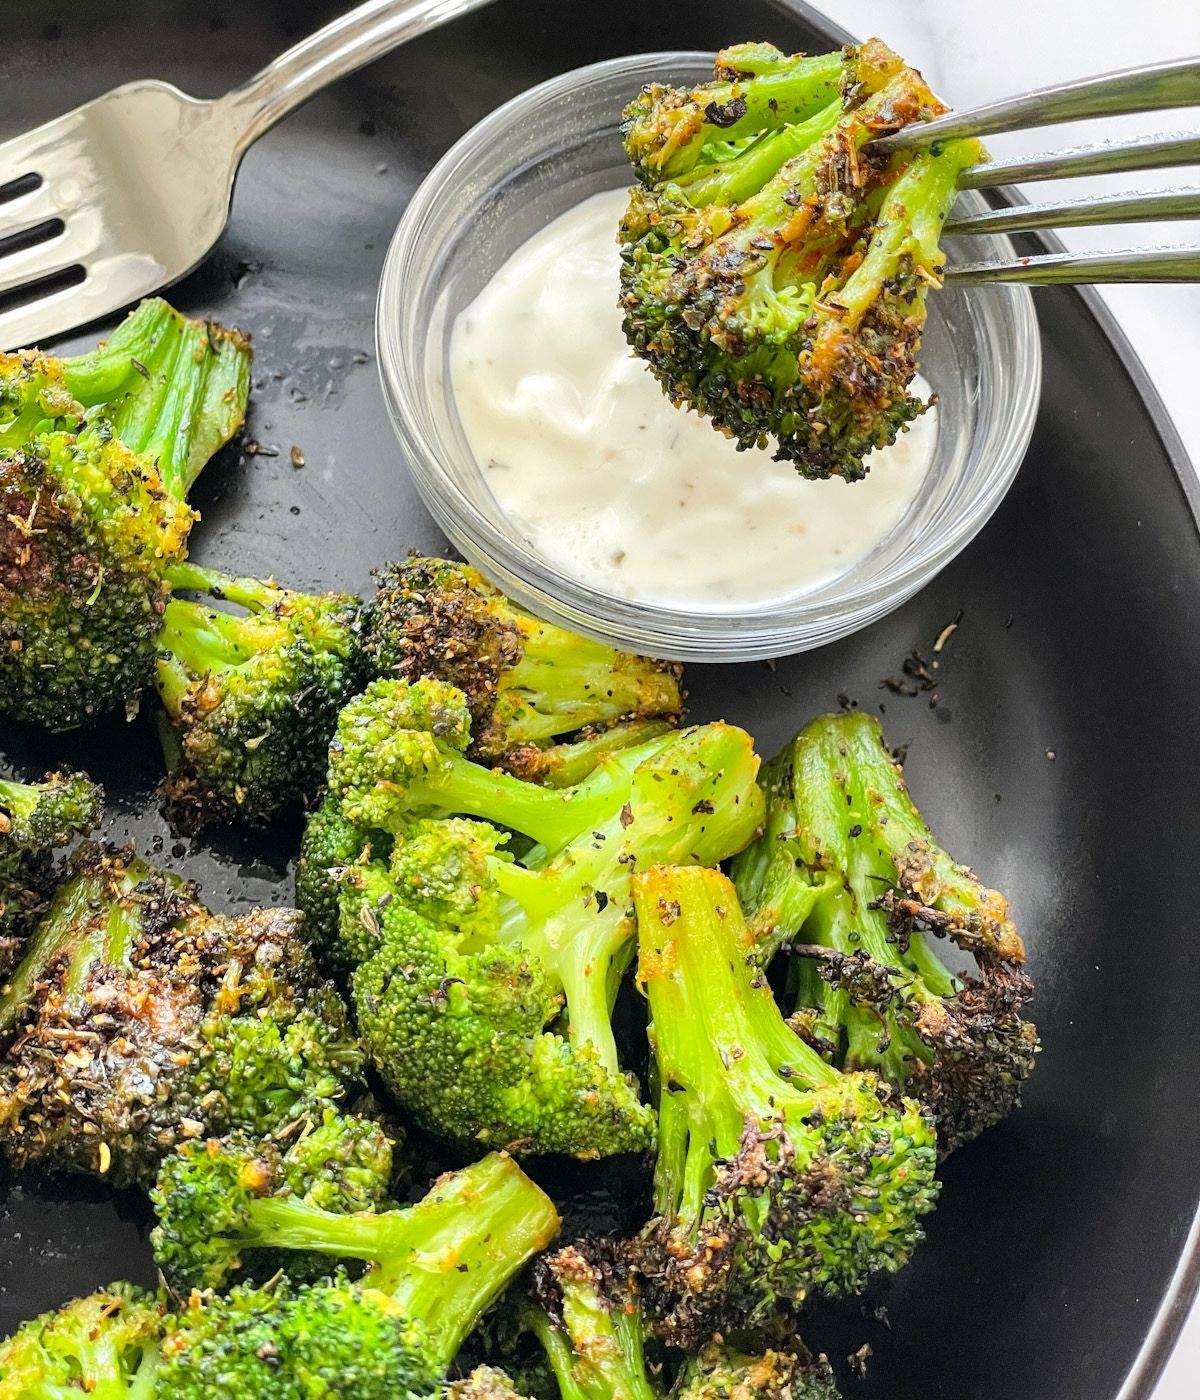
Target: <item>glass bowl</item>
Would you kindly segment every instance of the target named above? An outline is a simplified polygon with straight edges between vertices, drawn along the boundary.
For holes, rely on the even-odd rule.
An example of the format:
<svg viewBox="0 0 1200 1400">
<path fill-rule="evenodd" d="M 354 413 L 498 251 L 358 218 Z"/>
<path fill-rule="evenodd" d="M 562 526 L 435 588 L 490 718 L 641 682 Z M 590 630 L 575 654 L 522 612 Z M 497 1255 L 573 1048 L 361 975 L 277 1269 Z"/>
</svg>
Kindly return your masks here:
<svg viewBox="0 0 1200 1400">
<path fill-rule="evenodd" d="M 393 424 L 421 497 L 456 548 L 511 596 L 545 618 L 630 650 L 683 661 L 739 662 L 812 649 L 863 627 L 908 599 L 966 545 L 996 509 L 1016 474 L 1033 429 L 1041 382 L 1040 344 L 1030 292 L 1016 286 L 948 287 L 932 297 L 921 370 L 940 396 L 935 459 L 918 496 L 888 535 L 870 553 L 830 581 L 783 599 L 724 611 L 638 602 L 565 575 L 520 536 L 492 496 L 459 422 L 447 362 L 453 321 L 522 242 L 585 197 L 631 179 L 616 127 L 622 106 L 648 81 L 692 85 L 712 77 L 712 54 L 668 52 L 624 57 L 572 71 L 522 93 L 477 124 L 439 162 L 412 197 L 389 247 L 378 296 L 376 335 L 381 377 Z M 1012 258 L 1012 244 L 1000 237 L 976 237 L 970 241 L 970 258 Z M 968 210 L 986 207 L 978 194 L 962 195 Z"/>
</svg>

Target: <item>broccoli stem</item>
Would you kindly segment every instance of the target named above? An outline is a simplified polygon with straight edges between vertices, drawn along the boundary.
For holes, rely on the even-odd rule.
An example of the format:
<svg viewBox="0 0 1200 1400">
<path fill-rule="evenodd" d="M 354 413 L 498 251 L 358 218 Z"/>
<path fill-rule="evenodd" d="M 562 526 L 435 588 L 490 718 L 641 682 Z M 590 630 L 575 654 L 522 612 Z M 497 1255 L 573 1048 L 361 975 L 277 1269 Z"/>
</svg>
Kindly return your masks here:
<svg viewBox="0 0 1200 1400">
<path fill-rule="evenodd" d="M 547 1246 L 560 1224 L 554 1205 L 506 1154 L 495 1153 L 468 1167 L 438 1179 L 426 1197 L 410 1207 L 378 1212 L 337 1213 L 286 1196 L 251 1199 L 245 1205 L 245 1221 L 232 1243 L 237 1247 L 311 1251 L 331 1257 L 372 1261 L 359 1286 L 387 1294 L 403 1317 L 425 1325 L 439 1369 L 446 1369 L 478 1317 L 527 1259 Z"/>
<path fill-rule="evenodd" d="M 30 938 L 23 957 L 11 977 L 0 991 L 0 1037 L 11 1032 L 39 982 L 49 967 L 77 936 L 77 921 L 88 910 L 90 890 L 86 882 L 75 882 L 59 895 Z"/>
<path fill-rule="evenodd" d="M 659 1392 L 650 1381 L 645 1364 L 641 1314 L 635 1302 L 622 1299 L 609 1300 L 600 1293 L 597 1274 L 575 1250 L 568 1248 L 548 1262 L 559 1288 L 562 1325 L 553 1320 L 544 1308 L 526 1300 L 518 1311 L 521 1324 L 535 1335 L 545 1352 L 559 1388 L 561 1400 L 659 1400 Z"/>
<path fill-rule="evenodd" d="M 712 141 L 735 142 L 763 130 L 803 121 L 836 98 L 846 61 L 840 51 L 827 54 L 758 64 L 746 53 L 747 73 L 754 75 L 754 81 L 714 84 L 705 88 L 706 105 L 680 123 L 661 153 L 652 162 L 659 179 L 676 179 L 694 168 L 704 147 Z M 711 114 L 721 114 L 719 122 L 711 120 Z"/>
<path fill-rule="evenodd" d="M 482 1311 L 496 1298 L 520 1266 L 550 1243 L 559 1229 L 559 1218 L 554 1204 L 508 1155 L 495 1152 L 464 1170 L 443 1176 L 424 1199 L 410 1209 L 421 1232 L 411 1248 L 378 1262 L 365 1274 L 362 1285 L 386 1290 L 407 1316 L 424 1322 L 435 1345 L 438 1362 L 444 1367 L 451 1361 Z"/>
<path fill-rule="evenodd" d="M 838 1084 L 843 1077 L 791 1031 L 778 1011 L 765 980 L 746 975 L 754 944 L 729 884 L 718 872 L 697 867 L 655 867 L 640 874 L 633 885 L 639 937 L 639 978 L 647 993 L 660 1087 L 660 1152 L 653 1185 L 657 1210 L 695 1219 L 703 1205 L 713 1160 L 735 1156 L 746 1121 L 765 1122 L 793 1116 L 794 1109 L 780 1102 L 784 1080 L 802 1104 L 805 1091 Z M 682 1111 L 675 1103 L 677 1093 L 687 1101 Z"/>
<path fill-rule="evenodd" d="M 173 496 L 182 501 L 207 460 L 240 426 L 249 389 L 250 355 L 244 337 L 211 324 L 186 318 L 158 297 L 141 302 L 109 339 L 90 353 L 62 361 L 68 391 L 87 409 L 102 407 L 117 436 L 131 450 L 155 458 L 165 486 Z"/>
<path fill-rule="evenodd" d="M 749 199 L 771 180 L 787 162 L 801 155 L 836 126 L 841 116 L 841 101 L 834 101 L 805 120 L 765 134 L 744 150 L 726 159 L 698 166 L 678 182 L 691 204 L 698 208 L 712 204 L 738 205 Z"/>
<path fill-rule="evenodd" d="M 632 720 L 575 742 L 554 745 L 544 750 L 537 766 L 537 779 L 547 786 L 554 788 L 572 787 L 581 782 L 607 757 L 622 750 L 635 748 L 650 740 L 674 732 L 670 721 L 654 719 Z"/>
<path fill-rule="evenodd" d="M 627 804 L 597 824 L 585 824 L 579 837 L 553 858 L 530 869 L 492 857 L 489 864 L 498 888 L 512 902 L 503 914 L 502 936 L 531 950 L 557 977 L 565 993 L 568 1034 L 572 1045 L 590 1043 L 604 1066 L 617 1073 L 619 1061 L 610 1015 L 617 985 L 632 955 L 634 927 L 630 919 L 630 883 L 634 869 L 657 863 L 715 863 L 750 840 L 761 816 L 755 779 L 757 761 L 743 731 L 715 724 L 654 740 L 655 754 L 637 762 Z M 628 759 L 628 753 L 613 756 L 612 763 Z"/>
<path fill-rule="evenodd" d="M 183 561 L 168 567 L 165 578 L 175 592 L 192 591 L 206 594 L 219 600 L 227 600 L 245 608 L 252 613 L 258 613 L 278 603 L 285 595 L 286 590 L 273 583 L 251 577 L 227 575 L 217 570 L 199 565 L 191 561 Z"/>
<path fill-rule="evenodd" d="M 580 834 L 605 822 L 627 799 L 635 770 L 645 761 L 670 743 L 675 734 L 665 733 L 636 746 L 613 752 L 579 783 L 568 789 L 546 788 L 495 769 L 489 769 L 443 747 L 441 767 L 426 781 L 415 780 L 406 789 L 408 805 L 413 809 L 432 808 L 467 814 L 526 835 L 543 848 L 541 855 L 545 858 L 562 849 Z"/>
<path fill-rule="evenodd" d="M 513 611 L 522 637 L 523 652 L 516 664 L 500 675 L 498 709 L 508 747 L 540 743 L 597 720 L 597 703 L 602 701 L 605 714 L 612 720 L 631 713 L 671 713 L 678 707 L 678 687 L 674 676 L 637 658 L 623 666 L 609 646 Z"/>
<path fill-rule="evenodd" d="M 44 785 L 23 783 L 13 780 L 0 780 L 0 810 L 16 822 L 24 822 L 32 815 L 44 793 Z"/>
<path fill-rule="evenodd" d="M 934 281 L 946 258 L 939 247 L 941 229 L 957 195 L 957 180 L 961 171 L 980 159 L 980 147 L 976 141 L 963 140 L 946 143 L 937 154 L 923 152 L 915 156 L 890 188 L 882 204 L 864 258 L 831 297 L 848 315 L 839 318 L 843 325 L 854 326 L 877 301 L 886 282 L 897 274 L 902 259 L 908 257 Z"/>
</svg>

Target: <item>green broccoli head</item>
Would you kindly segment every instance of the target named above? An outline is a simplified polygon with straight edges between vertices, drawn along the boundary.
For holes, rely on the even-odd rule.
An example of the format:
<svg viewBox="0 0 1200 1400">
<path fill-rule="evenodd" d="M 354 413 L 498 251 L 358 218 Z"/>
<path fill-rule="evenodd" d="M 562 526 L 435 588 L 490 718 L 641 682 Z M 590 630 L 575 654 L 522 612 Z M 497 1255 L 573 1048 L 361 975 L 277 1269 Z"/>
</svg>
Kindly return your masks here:
<svg viewBox="0 0 1200 1400">
<path fill-rule="evenodd" d="M 0 1399 L 5 1400 L 51 1400 L 55 1397 L 89 1393 L 105 1400 L 152 1400 L 160 1341 L 164 1325 L 164 1310 L 152 1295 L 125 1283 L 117 1283 L 22 1324 L 12 1336 L 0 1343 Z"/>
<path fill-rule="evenodd" d="M 222 1288 L 234 1273 L 244 1270 L 254 1277 L 268 1278 L 282 1268 L 293 1281 L 329 1274 L 334 1266 L 328 1256 L 276 1244 L 265 1220 L 276 1206 L 346 1215 L 375 1209 L 385 1202 L 393 1172 L 393 1144 L 379 1125 L 370 1120 L 328 1111 L 320 1124 L 285 1149 L 245 1135 L 184 1143 L 164 1160 L 151 1195 L 158 1216 L 152 1239 L 157 1264 L 178 1292 L 193 1288 Z"/>
<path fill-rule="evenodd" d="M 183 497 L 206 460 L 236 431 L 243 418 L 248 391 L 249 348 L 238 333 L 182 317 L 163 301 L 142 302 L 104 346 L 89 355 L 63 361 L 25 351 L 0 359 L 0 711 L 60 730 L 133 702 L 152 676 L 157 633 L 168 598 L 167 568 L 182 559 L 194 516 Z"/>
<path fill-rule="evenodd" d="M 268 909 L 237 918 L 215 917 L 200 904 L 193 888 L 136 860 L 127 852 L 84 847 L 0 996 L 0 1034 L 12 1040 L 0 1072 L 0 1147 L 14 1165 L 98 1173 L 118 1184 L 150 1182 L 163 1155 L 180 1142 L 238 1131 L 264 1138 L 320 1120 L 361 1074 L 362 1055 L 339 994 L 318 972 L 293 911 Z"/>
<path fill-rule="evenodd" d="M 364 1045 L 392 1094 L 425 1130 L 468 1147 L 472 1142 L 518 1152 L 561 1153 L 589 1157 L 646 1149 L 652 1141 L 653 1121 L 631 1077 L 605 1064 L 592 1044 L 577 1045 L 549 1027 L 559 1018 L 564 998 L 551 968 L 500 939 L 499 921 L 485 934 L 486 907 L 498 903 L 488 877 L 471 933 L 447 924 L 436 925 L 404 903 L 405 891 L 384 865 L 354 868 L 342 899 L 343 943 L 361 957 L 352 980 L 353 1000 Z M 481 855 L 495 838 L 490 832 L 482 837 Z"/>
<path fill-rule="evenodd" d="M 174 1396 L 209 1396 L 213 1376 L 226 1378 L 222 1394 L 270 1397 L 301 1394 L 384 1396 L 426 1395 L 436 1389 L 467 1333 L 526 1261 L 550 1242 L 559 1227 L 553 1203 L 504 1154 L 495 1154 L 438 1180 L 422 1200 L 410 1207 L 345 1214 L 248 1187 L 244 1175 L 228 1181 L 232 1207 L 210 1200 L 217 1233 L 240 1248 L 248 1243 L 368 1262 L 369 1267 L 356 1283 L 335 1272 L 327 1281 L 296 1287 L 281 1282 L 260 1290 L 237 1286 L 224 1298 L 198 1293 L 164 1345 L 163 1389 Z M 169 1272 L 182 1268 L 183 1278 L 205 1277 L 208 1268 L 198 1256 L 173 1249 L 162 1256 Z M 160 1182 L 156 1205 L 169 1211 L 166 1180 Z M 324 1389 L 306 1388 L 320 1376 Z"/>
<path fill-rule="evenodd" d="M 295 895 L 297 907 L 304 916 L 305 937 L 332 963 L 344 963 L 339 934 L 339 907 L 342 873 L 350 866 L 375 857 L 386 862 L 392 850 L 393 836 L 381 830 L 365 828 L 344 816 L 340 799 L 328 790 L 307 819 L 295 872 Z"/>
<path fill-rule="evenodd" d="M 78 433 L 46 433 L 0 459 L 0 706 L 13 717 L 64 730 L 118 707 L 139 693 L 151 676 L 157 635 L 168 596 L 166 565 L 182 557 L 195 512 L 167 493 L 155 465 L 124 448 L 102 420 Z"/>
<path fill-rule="evenodd" d="M 99 819 L 103 801 L 103 791 L 83 774 L 53 773 L 36 783 L 27 784 L 11 780 L 0 780 L 0 981 L 11 966 L 22 940 L 48 902 L 56 880 L 53 854 L 90 830 Z"/>
<path fill-rule="evenodd" d="M 234 613 L 174 595 L 167 605 L 158 640 L 157 687 L 169 724 L 163 738 L 171 771 L 166 786 L 176 825 L 189 832 L 228 819 L 267 820 L 287 805 L 311 797 L 323 780 L 329 743 L 339 710 L 359 683 L 358 600 L 343 594 L 308 595 L 254 579 L 230 577 L 186 563 L 168 570 L 168 581 L 176 591 L 196 592 L 242 610 Z"/>
<path fill-rule="evenodd" d="M 899 1090 L 917 1097 L 937 1121 L 940 1150 L 947 1152 L 1003 1118 L 1017 1106 L 1039 1049 L 1035 1028 L 1020 1015 L 1034 988 L 1023 970 L 1025 951 L 1004 899 L 938 846 L 911 798 L 873 717 L 854 712 L 815 719 L 768 767 L 765 782 L 769 817 L 765 836 L 736 860 L 733 873 L 762 945 L 769 950 L 788 938 L 795 956 L 791 982 L 798 1023 L 827 1056 L 846 1068 L 873 1070 Z M 939 960 L 931 939 L 946 938 L 975 958 L 976 974 L 958 977 Z"/>
<path fill-rule="evenodd" d="M 581 1157 L 645 1150 L 653 1140 L 653 1118 L 632 1078 L 622 1069 L 612 1025 L 612 1007 L 635 941 L 629 889 L 633 870 L 662 859 L 718 862 L 744 846 L 756 832 L 762 811 L 753 745 L 745 732 L 718 724 L 656 737 L 641 748 L 625 750 L 576 789 L 534 794 L 557 802 L 580 831 L 556 852 L 537 847 L 518 862 L 504 852 L 495 828 L 466 819 L 424 818 L 395 833 L 390 859 L 344 866 L 339 945 L 342 960 L 353 966 L 353 1000 L 366 1050 L 392 1093 L 427 1131 L 460 1143 L 482 1142 L 526 1153 L 566 1153 Z M 575 801 L 589 814 L 585 824 L 576 820 Z"/>
<path fill-rule="evenodd" d="M 810 1291 L 842 1294 L 860 1291 L 873 1274 L 901 1268 L 922 1236 L 920 1221 L 936 1200 L 934 1127 L 912 1100 L 889 1101 L 885 1086 L 869 1073 L 841 1073 L 822 1060 L 785 1022 L 755 962 L 753 941 L 730 881 L 713 869 L 657 867 L 635 877 L 634 898 L 638 916 L 639 978 L 649 1000 L 659 1091 L 659 1147 L 654 1186 L 656 1214 L 635 1251 L 649 1311 L 665 1338 L 690 1349 L 715 1332 L 752 1329 L 791 1312 Z"/>
<path fill-rule="evenodd" d="M 342 710 L 329 754 L 329 786 L 347 819 L 363 827 L 395 828 L 409 816 L 442 809 L 455 798 L 454 778 L 468 767 L 460 757 L 470 741 L 470 719 L 465 695 L 450 684 L 426 678 L 413 683 L 376 680 Z"/>
<path fill-rule="evenodd" d="M 678 666 L 636 657 L 541 621 L 514 604 L 472 567 L 437 558 L 411 558 L 378 571 L 376 594 L 364 613 L 364 648 L 374 674 L 413 682 L 428 676 L 449 683 L 465 694 L 473 725 L 473 756 L 526 766 L 549 740 L 596 725 L 608 725 L 626 718 L 677 717 L 682 705 Z"/>
<path fill-rule="evenodd" d="M 775 444 L 777 459 L 792 461 L 803 476 L 862 478 L 868 452 L 888 444 L 927 406 L 907 392 L 916 369 L 928 289 L 941 283 L 941 227 L 955 198 L 957 174 L 983 154 L 976 141 L 959 141 L 893 159 L 873 152 L 873 139 L 945 110 L 916 73 L 877 41 L 820 58 L 787 57 L 763 45 L 745 45 L 719 56 L 716 82 L 690 91 L 650 87 L 626 110 L 624 142 L 643 184 L 634 189 L 622 229 L 621 301 L 626 337 L 677 405 L 695 408 L 742 448 Z"/>
<path fill-rule="evenodd" d="M 812 1357 L 802 1346 L 794 1343 L 794 1350 L 783 1352 L 771 1349 L 751 1355 L 714 1343 L 686 1361 L 671 1392 L 672 1400 L 841 1400 L 833 1372 L 825 1356 Z"/>
<path fill-rule="evenodd" d="M 407 1400 L 438 1394 L 440 1377 L 424 1327 L 399 1315 L 384 1297 L 365 1292 L 342 1276 L 326 1282 L 299 1286 L 283 1278 L 262 1289 L 243 1283 L 224 1296 L 194 1295 L 172 1324 L 164 1343 L 158 1392 L 178 1400 L 211 1400 L 215 1396 L 236 1396 L 240 1400 L 284 1400 L 292 1397 L 352 1396 L 359 1400 Z"/>
</svg>

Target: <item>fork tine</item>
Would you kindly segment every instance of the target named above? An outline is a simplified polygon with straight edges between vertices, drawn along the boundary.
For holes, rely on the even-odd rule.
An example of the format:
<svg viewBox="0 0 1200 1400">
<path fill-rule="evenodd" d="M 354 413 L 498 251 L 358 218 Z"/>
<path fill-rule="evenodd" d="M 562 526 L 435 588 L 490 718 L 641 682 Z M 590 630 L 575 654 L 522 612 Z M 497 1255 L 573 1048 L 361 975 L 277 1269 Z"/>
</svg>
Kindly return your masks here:
<svg viewBox="0 0 1200 1400">
<path fill-rule="evenodd" d="M 81 281 L 37 297 L 33 300 L 6 311 L 0 311 L 0 351 L 9 351 L 41 345 L 50 338 L 93 317 L 77 314 L 82 294 L 87 294 L 92 279 L 86 278 Z M 102 314 L 102 308 L 96 311 L 95 315 Z"/>
<path fill-rule="evenodd" d="M 958 284 L 1009 282 L 1035 285 L 1121 283 L 1184 283 L 1200 281 L 1200 247 L 1116 251 L 1097 254 L 1059 253 L 1021 258 L 1005 263 L 981 263 L 946 267 L 944 280 Z"/>
<path fill-rule="evenodd" d="M 47 182 L 43 182 L 39 187 L 13 199 L 0 204 L 0 240 L 26 233 L 51 219 L 63 217 L 64 211 L 61 199 Z"/>
<path fill-rule="evenodd" d="M 85 263 L 97 249 L 93 223 L 86 218 L 78 218 L 65 228 L 63 232 L 47 240 L 6 255 L 0 254 L 0 295 L 18 290 L 30 283 L 58 275 L 75 265 Z"/>
<path fill-rule="evenodd" d="M 1189 58 L 1148 65 L 1048 87 L 966 111 L 954 112 L 926 123 L 916 123 L 870 144 L 875 151 L 891 151 L 926 146 L 936 141 L 978 136 L 1087 118 L 1196 105 L 1200 105 L 1200 57 Z"/>
<path fill-rule="evenodd" d="M 956 235 L 1002 232 L 1013 233 L 1045 228 L 1086 226 L 1189 218 L 1200 215 L 1200 187 L 1179 190 L 1139 192 L 1095 197 L 1043 205 L 1020 205 L 984 211 L 947 221 L 944 227 L 945 234 Z"/>
<path fill-rule="evenodd" d="M 70 127 L 77 125 L 78 120 L 76 112 L 71 112 L 24 133 L 20 134 L 0 143 L 0 187 L 29 173 L 38 173 L 45 176 L 47 159 L 52 160 L 55 149 Z"/>
<path fill-rule="evenodd" d="M 1076 147 L 1015 160 L 986 162 L 966 168 L 959 174 L 959 189 L 986 189 L 1012 183 L 1176 167 L 1200 163 L 1200 133 L 1146 135 L 1127 142 L 1114 142 Z"/>
</svg>

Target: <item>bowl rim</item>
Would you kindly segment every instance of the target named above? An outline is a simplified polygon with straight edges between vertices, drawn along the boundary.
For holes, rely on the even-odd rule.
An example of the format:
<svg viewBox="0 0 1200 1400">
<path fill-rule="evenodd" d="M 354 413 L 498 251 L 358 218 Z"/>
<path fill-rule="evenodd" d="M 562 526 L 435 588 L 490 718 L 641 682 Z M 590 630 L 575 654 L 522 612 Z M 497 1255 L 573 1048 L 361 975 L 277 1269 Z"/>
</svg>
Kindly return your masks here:
<svg viewBox="0 0 1200 1400">
<path fill-rule="evenodd" d="M 526 121 L 536 110 L 581 87 L 639 73 L 645 82 L 648 70 L 691 63 L 711 67 L 715 54 L 701 50 L 666 50 L 619 56 L 572 69 L 522 91 L 471 126 L 426 174 L 401 215 L 386 254 L 377 294 L 375 336 L 378 368 L 389 415 L 419 493 L 453 544 L 524 602 L 602 640 L 681 660 L 741 662 L 807 649 L 847 635 L 897 607 L 927 583 L 970 542 L 996 510 L 1014 480 L 1032 437 L 1042 386 L 1042 348 L 1032 294 L 1026 286 L 1005 287 L 1022 374 L 1016 373 L 999 455 L 986 487 L 970 507 L 952 516 L 949 527 L 906 555 L 883 575 L 842 587 L 836 577 L 812 596 L 743 608 L 695 610 L 608 592 L 556 570 L 517 535 L 498 528 L 453 481 L 424 432 L 414 386 L 404 382 L 408 359 L 396 309 L 404 305 L 408 271 L 422 224 L 461 163 L 496 134 Z"/>
</svg>

